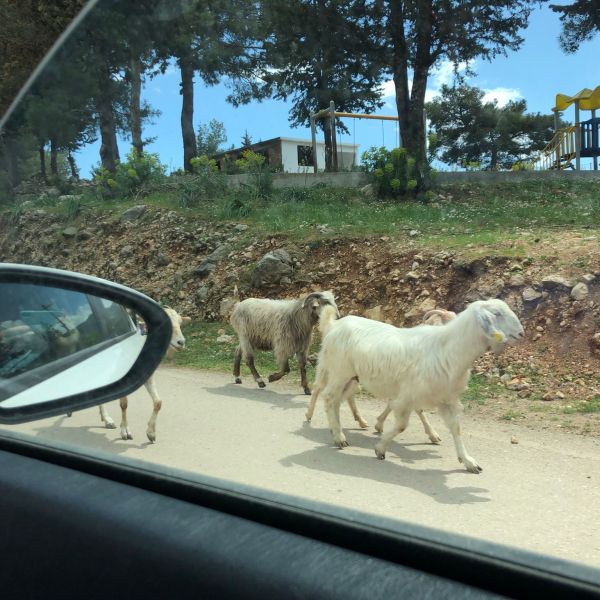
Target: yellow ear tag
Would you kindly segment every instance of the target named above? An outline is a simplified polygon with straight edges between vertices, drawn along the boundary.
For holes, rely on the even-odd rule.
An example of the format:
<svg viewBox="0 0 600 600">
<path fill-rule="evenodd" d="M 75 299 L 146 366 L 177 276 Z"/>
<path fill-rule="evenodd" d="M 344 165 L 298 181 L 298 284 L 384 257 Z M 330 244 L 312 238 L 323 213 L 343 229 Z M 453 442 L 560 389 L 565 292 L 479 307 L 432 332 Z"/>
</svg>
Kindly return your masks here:
<svg viewBox="0 0 600 600">
<path fill-rule="evenodd" d="M 503 334 L 496 330 L 493 334 L 493 337 L 496 342 L 501 342 L 505 339 L 504 338 Z"/>
</svg>

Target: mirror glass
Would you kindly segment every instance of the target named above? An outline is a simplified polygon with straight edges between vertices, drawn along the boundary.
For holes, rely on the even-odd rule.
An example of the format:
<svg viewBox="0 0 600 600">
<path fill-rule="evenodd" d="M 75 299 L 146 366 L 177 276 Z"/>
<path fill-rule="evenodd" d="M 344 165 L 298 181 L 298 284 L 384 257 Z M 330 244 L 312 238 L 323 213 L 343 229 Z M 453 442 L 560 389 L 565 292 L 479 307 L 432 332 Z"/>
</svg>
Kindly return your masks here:
<svg viewBox="0 0 600 600">
<path fill-rule="evenodd" d="M 105 298 L 54 287 L 21 283 L 0 283 L 0 406 L 7 408 L 35 404 L 95 390 L 118 381 L 127 374 L 142 351 L 146 338 L 146 328 L 138 316 L 119 304 Z"/>
</svg>

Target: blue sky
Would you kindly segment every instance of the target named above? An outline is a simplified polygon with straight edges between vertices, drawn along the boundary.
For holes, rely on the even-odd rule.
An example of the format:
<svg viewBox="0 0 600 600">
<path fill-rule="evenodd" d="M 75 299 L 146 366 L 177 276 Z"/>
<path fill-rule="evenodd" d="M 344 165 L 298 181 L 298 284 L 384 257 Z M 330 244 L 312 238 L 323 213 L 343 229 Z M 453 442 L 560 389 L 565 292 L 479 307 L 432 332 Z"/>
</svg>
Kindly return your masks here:
<svg viewBox="0 0 600 600">
<path fill-rule="evenodd" d="M 520 50 L 488 62 L 478 60 L 472 66 L 476 74 L 468 82 L 485 90 L 488 98 L 496 98 L 501 105 L 510 99 L 525 98 L 529 111 L 549 113 L 557 93 L 574 94 L 584 87 L 593 88 L 600 84 L 600 36 L 583 44 L 577 53 L 570 55 L 563 54 L 558 42 L 560 27 L 558 15 L 545 7 L 535 11 L 530 20 L 530 24 L 523 34 L 525 41 Z M 282 101 L 255 102 L 237 109 L 226 103 L 227 89 L 224 84 L 207 87 L 196 77 L 195 89 L 194 114 L 195 127 L 214 119 L 224 122 L 228 138 L 226 146 L 238 145 L 246 129 L 254 142 L 280 136 L 310 139 L 310 130 L 303 128 L 291 129 L 288 123 L 289 104 Z M 146 82 L 142 97 L 162 113 L 153 123 L 145 128 L 144 137 L 157 139 L 146 147 L 149 151 L 158 153 L 162 162 L 171 170 L 181 168 L 183 155 L 180 128 L 181 97 L 179 93 L 179 72 L 173 67 L 164 74 Z M 349 121 L 350 134 L 341 141 L 360 144 L 359 153 L 374 145 L 392 147 L 397 139 L 397 129 L 394 123 L 374 121 Z M 450 83 L 452 79 L 452 67 L 444 62 L 432 73 L 428 83 L 428 99 L 432 98 L 443 83 Z M 76 157 L 83 177 L 89 176 L 90 168 L 98 163 L 99 142 L 81 150 Z M 395 115 L 393 85 L 389 82 L 384 86 L 386 104 L 377 114 Z M 121 140 L 119 146 L 122 157 L 130 150 L 129 141 Z M 573 120 L 573 108 L 564 114 L 567 120 Z"/>
</svg>

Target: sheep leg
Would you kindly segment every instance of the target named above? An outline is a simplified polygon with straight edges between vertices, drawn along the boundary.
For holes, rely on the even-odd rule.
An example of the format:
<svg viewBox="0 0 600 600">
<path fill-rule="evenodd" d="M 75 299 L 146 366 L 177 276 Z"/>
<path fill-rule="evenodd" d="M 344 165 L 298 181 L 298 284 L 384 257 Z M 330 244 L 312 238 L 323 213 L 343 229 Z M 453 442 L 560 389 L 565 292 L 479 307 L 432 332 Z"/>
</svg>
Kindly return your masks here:
<svg viewBox="0 0 600 600">
<path fill-rule="evenodd" d="M 113 420 L 107 412 L 103 404 L 102 403 L 99 407 L 100 416 L 101 420 L 104 424 L 105 428 L 110 429 L 115 429 L 116 426 Z"/>
<path fill-rule="evenodd" d="M 246 354 L 246 362 L 251 372 L 254 379 L 260 388 L 264 388 L 266 385 L 255 367 L 254 358 L 252 354 Z"/>
<path fill-rule="evenodd" d="M 461 437 L 460 418 L 460 414 L 462 407 L 459 405 L 443 405 L 440 409 L 440 413 L 451 433 L 453 437 L 459 462 L 465 465 L 468 471 L 478 474 L 483 470 L 478 464 L 475 459 L 468 454 Z"/>
<path fill-rule="evenodd" d="M 357 386 L 352 383 L 356 380 L 352 380 L 352 382 L 349 382 L 346 386 L 344 393 L 354 418 L 361 428 L 366 429 L 368 426 L 368 422 L 363 418 L 359 412 L 355 401 L 354 392 Z M 351 386 L 353 387 L 353 393 L 347 396 L 347 388 Z"/>
<path fill-rule="evenodd" d="M 327 381 L 326 371 L 324 371 L 321 367 L 318 363 L 316 376 L 312 394 L 308 407 L 306 414 L 306 418 L 307 422 L 311 421 L 318 398 L 321 391 L 324 387 Z"/>
<path fill-rule="evenodd" d="M 280 380 L 282 377 L 290 372 L 290 369 L 288 357 L 282 356 L 278 356 L 278 363 L 279 371 L 272 374 L 268 376 L 268 381 L 272 382 Z"/>
<path fill-rule="evenodd" d="M 384 428 L 384 422 L 390 413 L 392 409 L 390 407 L 389 402 L 388 404 L 382 413 L 378 417 L 375 425 L 375 429 L 378 433 L 382 433 Z"/>
<path fill-rule="evenodd" d="M 393 405 L 392 409 L 396 420 L 394 427 L 389 431 L 383 435 L 375 447 L 375 453 L 378 459 L 384 460 L 385 458 L 386 451 L 394 437 L 405 430 L 408 425 L 411 412 L 411 409 L 401 405 L 397 407 Z"/>
<path fill-rule="evenodd" d="M 242 350 L 240 345 L 236 349 L 234 361 L 233 373 L 235 380 L 235 384 L 241 384 L 242 382 L 240 375 L 241 371 Z"/>
<path fill-rule="evenodd" d="M 344 387 L 328 384 L 323 391 L 323 395 L 325 404 L 326 412 L 330 429 L 337 447 L 341 449 L 349 445 L 341 428 L 339 414 L 339 410 L 342 398 Z"/>
<path fill-rule="evenodd" d="M 308 385 L 307 376 L 306 370 L 307 356 L 305 352 L 298 352 L 297 355 L 297 360 L 298 360 L 301 377 L 301 383 L 305 395 L 310 395 L 311 391 Z"/>
<path fill-rule="evenodd" d="M 415 410 L 420 419 L 423 425 L 425 432 L 429 438 L 432 443 L 437 444 L 441 443 L 441 438 L 431 425 L 425 414 L 422 410 Z"/>
<path fill-rule="evenodd" d="M 120 404 L 122 416 L 120 427 L 121 438 L 125 440 L 129 439 L 133 439 L 132 433 L 128 427 L 126 411 L 127 413 L 128 400 L 127 395 L 119 400 Z"/>
<path fill-rule="evenodd" d="M 153 376 L 151 376 L 146 383 L 145 386 L 153 401 L 153 411 L 148 423 L 146 434 L 150 442 L 154 443 L 156 440 L 156 423 L 157 417 L 162 405 L 162 403 L 158 395 Z"/>
</svg>

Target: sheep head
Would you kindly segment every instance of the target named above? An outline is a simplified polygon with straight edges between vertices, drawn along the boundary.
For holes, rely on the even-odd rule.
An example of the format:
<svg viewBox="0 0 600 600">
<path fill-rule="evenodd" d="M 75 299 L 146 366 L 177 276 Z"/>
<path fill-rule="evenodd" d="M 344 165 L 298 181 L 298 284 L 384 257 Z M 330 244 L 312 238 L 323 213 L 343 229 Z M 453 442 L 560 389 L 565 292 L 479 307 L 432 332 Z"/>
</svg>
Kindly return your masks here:
<svg viewBox="0 0 600 600">
<path fill-rule="evenodd" d="M 301 306 L 303 310 L 310 310 L 311 320 L 313 324 L 319 320 L 321 312 L 325 306 L 331 306 L 335 308 L 337 318 L 341 317 L 333 294 L 331 291 L 325 291 L 323 292 L 314 292 L 307 295 L 304 299 Z"/>
<path fill-rule="evenodd" d="M 492 299 L 488 300 L 475 302 L 471 305 L 476 312 L 478 322 L 488 339 L 491 350 L 498 354 L 502 351 L 505 345 L 517 342 L 523 337 L 524 333 L 523 327 L 515 313 L 509 307 L 504 301 L 497 299 Z"/>
<path fill-rule="evenodd" d="M 169 307 L 164 308 L 172 324 L 172 334 L 170 344 L 170 348 L 177 350 L 185 348 L 185 338 L 181 331 L 181 326 L 191 322 L 191 318 L 179 315 L 175 310 Z"/>
</svg>

